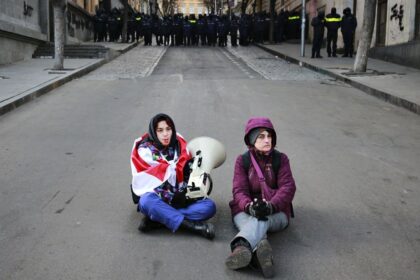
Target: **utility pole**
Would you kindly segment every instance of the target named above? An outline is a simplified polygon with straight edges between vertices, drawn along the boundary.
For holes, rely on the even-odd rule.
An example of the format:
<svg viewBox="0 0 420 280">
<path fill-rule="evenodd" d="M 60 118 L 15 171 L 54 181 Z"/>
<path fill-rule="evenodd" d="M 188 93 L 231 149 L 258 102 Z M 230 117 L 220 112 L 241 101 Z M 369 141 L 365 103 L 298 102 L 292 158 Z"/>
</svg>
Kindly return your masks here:
<svg viewBox="0 0 420 280">
<path fill-rule="evenodd" d="M 301 56 L 304 57 L 305 55 L 305 33 L 306 17 L 306 13 L 305 0 L 302 0 L 302 7 L 301 24 Z"/>
</svg>

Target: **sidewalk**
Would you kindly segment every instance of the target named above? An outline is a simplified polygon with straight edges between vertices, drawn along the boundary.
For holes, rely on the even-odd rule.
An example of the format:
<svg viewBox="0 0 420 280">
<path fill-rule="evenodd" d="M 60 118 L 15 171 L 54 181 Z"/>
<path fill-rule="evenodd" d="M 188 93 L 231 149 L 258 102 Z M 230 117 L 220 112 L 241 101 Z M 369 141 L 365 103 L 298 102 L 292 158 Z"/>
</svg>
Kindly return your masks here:
<svg viewBox="0 0 420 280">
<path fill-rule="evenodd" d="M 405 108 L 417 114 L 420 114 L 420 70 L 399 65 L 384 61 L 369 58 L 368 63 L 368 70 L 366 74 L 360 75 L 351 74 L 354 62 L 354 58 L 327 57 L 325 48 L 321 50 L 322 59 L 311 59 L 311 45 L 305 45 L 305 57 L 301 57 L 300 53 L 301 49 L 299 44 L 282 43 L 278 45 L 257 44 L 257 46 L 275 55 L 285 59 L 291 62 L 299 64 L 313 70 L 333 77 L 363 91 L 368 94 L 375 96 L 395 105 Z"/>
<path fill-rule="evenodd" d="M 50 58 L 32 59 L 11 64 L 4 65 L 0 65 L 0 116 L 16 108 L 21 105 L 42 95 L 72 80 L 88 73 L 96 69 L 102 65 L 110 61 L 138 45 L 138 43 L 125 44 L 119 43 L 107 43 L 96 43 L 94 44 L 103 45 L 110 49 L 106 58 L 88 59 L 76 59 L 66 58 L 64 61 L 64 71 L 58 71 L 50 70 L 55 61 Z M 93 44 L 93 42 L 88 42 L 85 44 Z"/>
</svg>

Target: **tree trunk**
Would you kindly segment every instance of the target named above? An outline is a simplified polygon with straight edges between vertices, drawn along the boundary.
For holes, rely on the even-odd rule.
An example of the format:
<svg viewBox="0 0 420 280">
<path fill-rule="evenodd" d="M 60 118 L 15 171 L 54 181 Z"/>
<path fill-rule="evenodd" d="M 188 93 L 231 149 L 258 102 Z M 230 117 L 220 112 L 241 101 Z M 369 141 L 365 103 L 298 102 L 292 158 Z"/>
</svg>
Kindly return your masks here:
<svg viewBox="0 0 420 280">
<path fill-rule="evenodd" d="M 241 5 L 241 14 L 245 14 L 247 5 L 248 4 L 248 0 L 242 0 Z"/>
<path fill-rule="evenodd" d="M 64 70 L 64 55 L 65 33 L 65 18 L 66 0 L 53 0 L 52 5 L 53 5 L 54 27 L 54 65 L 52 69 L 57 70 Z"/>
<path fill-rule="evenodd" d="M 364 16 L 362 30 L 362 34 L 359 43 L 358 47 L 355 61 L 353 69 L 354 72 L 366 72 L 367 67 L 368 55 L 368 51 L 370 47 L 373 33 L 375 16 L 376 12 L 376 6 L 377 0 L 365 0 L 364 11 Z"/>
</svg>

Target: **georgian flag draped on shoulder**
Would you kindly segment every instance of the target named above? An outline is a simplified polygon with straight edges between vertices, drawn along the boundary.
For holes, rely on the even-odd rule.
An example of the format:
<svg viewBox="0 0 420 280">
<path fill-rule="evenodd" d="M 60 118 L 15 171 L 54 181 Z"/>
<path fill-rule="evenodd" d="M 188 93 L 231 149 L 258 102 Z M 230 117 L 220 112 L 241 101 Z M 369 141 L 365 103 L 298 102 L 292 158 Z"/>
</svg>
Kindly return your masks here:
<svg viewBox="0 0 420 280">
<path fill-rule="evenodd" d="M 167 181 L 173 186 L 183 182 L 183 169 L 186 163 L 191 157 L 186 147 L 187 143 L 181 135 L 177 133 L 177 138 L 180 149 L 180 156 L 176 153 L 173 160 L 167 161 L 162 155 L 158 158 L 154 158 L 150 149 L 146 147 L 139 147 L 142 140 L 148 138 L 148 133 L 135 140 L 131 154 L 132 187 L 134 193 L 138 196 L 148 192 L 152 192 L 157 187 Z"/>
</svg>

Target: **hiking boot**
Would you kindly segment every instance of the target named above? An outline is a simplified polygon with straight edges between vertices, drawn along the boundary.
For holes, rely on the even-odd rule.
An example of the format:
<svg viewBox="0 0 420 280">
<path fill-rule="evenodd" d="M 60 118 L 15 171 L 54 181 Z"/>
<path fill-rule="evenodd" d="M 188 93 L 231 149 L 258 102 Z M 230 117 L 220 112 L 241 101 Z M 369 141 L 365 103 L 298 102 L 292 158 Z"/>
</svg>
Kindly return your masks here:
<svg viewBox="0 0 420 280">
<path fill-rule="evenodd" d="M 191 221 L 184 219 L 184 220 L 181 225 L 183 228 L 201 235 L 210 240 L 214 238 L 215 236 L 215 229 L 213 224 L 204 222 L 195 221 Z"/>
<path fill-rule="evenodd" d="M 226 266 L 230 269 L 234 270 L 248 266 L 251 260 L 252 256 L 252 254 L 249 248 L 243 245 L 239 245 L 234 248 L 233 252 L 229 255 L 225 262 Z"/>
<path fill-rule="evenodd" d="M 267 278 L 272 278 L 274 275 L 273 257 L 272 252 L 272 248 L 270 244 L 267 239 L 262 239 L 264 240 L 260 241 L 257 247 L 255 254 L 256 260 L 258 265 L 262 272 L 264 277 Z"/>
<path fill-rule="evenodd" d="M 145 215 L 142 219 L 138 228 L 139 231 L 145 233 L 150 231 L 154 229 L 163 228 L 164 226 L 164 225 L 158 222 L 156 222 L 152 220 L 146 216 Z"/>
</svg>

